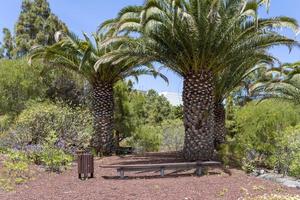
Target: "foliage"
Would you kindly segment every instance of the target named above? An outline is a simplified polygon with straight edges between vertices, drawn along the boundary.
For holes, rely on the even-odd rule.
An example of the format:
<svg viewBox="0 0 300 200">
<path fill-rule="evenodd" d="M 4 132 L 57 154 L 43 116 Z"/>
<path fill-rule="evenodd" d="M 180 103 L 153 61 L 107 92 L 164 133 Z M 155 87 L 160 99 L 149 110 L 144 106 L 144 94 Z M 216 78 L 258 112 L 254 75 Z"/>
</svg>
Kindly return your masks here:
<svg viewBox="0 0 300 200">
<path fill-rule="evenodd" d="M 181 105 L 177 106 L 174 107 L 172 112 L 174 113 L 174 117 L 175 119 L 179 119 L 183 120 L 183 106 Z"/>
<path fill-rule="evenodd" d="M 146 102 L 144 108 L 146 112 L 145 111 L 146 116 L 145 114 L 146 123 L 151 124 L 161 124 L 163 120 L 175 118 L 172 115 L 172 107 L 169 101 L 164 96 L 160 95 L 155 91 L 153 90 L 149 90 L 145 96 Z"/>
<path fill-rule="evenodd" d="M 139 75 L 146 74 L 160 77 L 167 81 L 167 78 L 156 70 L 149 62 L 142 62 L 138 60 L 131 60 L 127 62 L 111 63 L 105 63 L 105 64 L 98 62 L 98 59 L 114 48 L 126 48 L 126 46 L 119 45 L 108 48 L 104 46 L 105 42 L 109 39 L 110 35 L 93 35 L 92 39 L 88 37 L 86 33 L 83 33 L 84 39 L 81 39 L 73 33 L 62 34 L 64 33 L 58 33 L 58 41 L 54 44 L 46 47 L 41 45 L 37 46 L 31 50 L 30 57 L 30 62 L 34 59 L 41 59 L 53 68 L 64 68 L 75 72 L 78 74 L 83 76 L 93 85 L 97 83 L 109 84 L 113 84 L 130 76 L 137 78 Z"/>
<path fill-rule="evenodd" d="M 57 135 L 53 130 L 47 137 L 43 145 L 42 150 L 38 155 L 38 157 L 43 165 L 47 167 L 48 170 L 55 172 L 60 172 L 62 167 L 66 167 L 70 165 L 73 160 L 73 156 L 70 155 L 65 153 L 62 149 L 57 147 L 56 145 L 58 141 L 58 139 Z"/>
<path fill-rule="evenodd" d="M 28 159 L 25 153 L 18 151 L 17 151 L 11 150 L 13 151 L 8 151 L 6 155 L 5 154 L 5 159 L 3 163 L 3 170 L 1 174 L 0 175 L 0 187 L 4 188 L 6 190 L 11 190 L 13 189 L 15 185 L 20 184 L 31 178 L 32 174 L 29 168 L 30 161 Z"/>
<path fill-rule="evenodd" d="M 57 31 L 68 32 L 67 26 L 60 20 L 59 20 L 57 16 L 52 13 L 47 0 L 23 0 L 20 14 L 18 20 L 15 25 L 15 46 L 14 53 L 15 57 L 20 57 L 26 55 L 33 46 L 38 45 L 50 45 L 56 42 L 54 36 Z"/>
<path fill-rule="evenodd" d="M 43 82 L 47 87 L 46 94 L 46 98 L 47 98 L 54 102 L 63 102 L 73 107 L 76 107 L 84 105 L 89 105 L 91 100 L 90 95 L 91 91 L 91 87 L 89 83 L 81 76 L 71 71 L 62 69 L 53 69 L 44 74 L 43 75 Z"/>
<path fill-rule="evenodd" d="M 104 62 L 108 60 L 115 60 L 119 62 L 126 60 L 139 58 L 143 60 L 157 61 L 163 64 L 182 76 L 189 75 L 192 73 L 196 73 L 203 69 L 219 72 L 231 66 L 235 67 L 233 70 L 243 66 L 249 69 L 253 67 L 252 63 L 258 60 L 272 60 L 272 56 L 268 55 L 265 50 L 273 46 L 281 44 L 291 46 L 296 45 L 296 41 L 288 38 L 274 31 L 279 27 L 287 27 L 298 31 L 298 25 L 296 20 L 286 17 L 280 17 L 265 19 L 259 19 L 256 14 L 260 6 L 257 2 L 229 1 L 172 1 L 146 0 L 143 6 L 132 6 L 125 8 L 119 12 L 118 18 L 105 23 L 100 27 L 99 32 L 105 31 L 107 27 L 111 28 L 110 32 L 114 31 L 117 37 L 111 40 L 112 43 L 118 43 L 123 40 L 130 48 L 122 49 L 109 53 L 104 57 L 100 59 Z M 121 34 L 128 31 L 141 33 L 141 37 L 135 38 L 126 38 Z"/>
<path fill-rule="evenodd" d="M 119 12 L 117 19 L 113 19 L 99 27 L 99 32 L 103 32 L 109 27 L 111 32 L 115 31 L 115 35 L 121 35 L 111 40 L 111 43 L 123 41 L 127 43 L 130 42 L 130 48 L 123 51 L 118 50 L 107 54 L 103 59 L 103 63 L 106 60 L 117 60 L 128 59 L 128 56 L 160 62 L 184 77 L 192 73 L 196 73 L 202 69 L 212 70 L 215 74 L 216 94 L 216 101 L 220 102 L 243 80 L 250 72 L 257 71 L 253 68 L 256 64 L 263 63 L 271 63 L 276 59 L 268 54 L 265 50 L 270 47 L 276 45 L 283 44 L 288 46 L 297 44 L 295 42 L 287 38 L 272 30 L 278 27 L 288 27 L 298 31 L 298 23 L 293 19 L 285 17 L 279 17 L 267 19 L 259 19 L 257 15 L 257 11 L 262 4 L 253 1 L 249 2 L 237 1 L 232 2 L 216 1 L 207 1 L 191 2 L 179 1 L 175 2 L 153 0 L 155 1 L 145 1 L 144 6 L 132 6 L 125 8 Z M 141 37 L 137 39 L 125 38 L 122 34 L 124 31 L 139 32 Z M 270 24 L 277 25 L 270 28 Z M 241 59 L 237 58 L 241 55 Z"/>
<path fill-rule="evenodd" d="M 114 97 L 115 109 L 114 107 L 115 113 L 114 118 L 115 126 L 114 128 L 116 137 L 115 138 L 117 147 L 118 145 L 119 147 L 119 143 L 126 138 L 131 136 L 134 131 L 135 133 L 137 123 L 137 119 L 135 115 L 135 110 L 134 106 L 131 102 L 132 94 L 132 89 L 130 86 L 130 81 L 129 83 L 123 82 L 119 82 L 114 88 Z"/>
<path fill-rule="evenodd" d="M 261 103 L 253 102 L 248 104 L 244 107 L 236 111 L 235 117 L 237 128 L 237 133 L 233 135 L 228 135 L 227 140 L 227 144 L 223 145 L 222 152 L 221 154 L 226 155 L 227 161 L 232 161 L 232 159 L 239 165 L 244 165 L 247 169 L 251 169 L 254 166 L 264 166 L 272 168 L 275 166 L 275 161 L 273 156 L 275 155 L 279 144 L 278 139 L 282 137 L 282 133 L 287 127 L 296 125 L 300 121 L 299 114 L 299 108 L 291 104 L 283 103 L 270 100 Z"/>
<path fill-rule="evenodd" d="M 45 88 L 46 88 L 40 76 L 40 71 L 41 69 L 37 67 L 38 63 L 31 66 L 27 64 L 26 60 L 21 59 L 19 60 L 0 60 L 0 114 L 14 113 L 18 113 L 22 111 L 25 107 L 26 102 L 31 99 L 42 99 L 44 96 Z"/>
<path fill-rule="evenodd" d="M 0 134 L 3 132 L 8 130 L 13 121 L 12 116 L 11 116 L 7 114 L 6 115 L 2 115 L 2 117 L 0 114 Z"/>
<path fill-rule="evenodd" d="M 127 82 L 120 82 L 116 85 L 114 89 L 115 105 L 115 128 L 116 134 L 120 142 L 126 138 L 130 137 L 136 132 L 139 127 L 146 125 L 153 126 L 157 126 L 162 125 L 165 121 L 169 120 L 173 120 L 181 117 L 182 113 L 182 108 L 172 106 L 165 97 L 160 95 L 154 90 L 150 90 L 147 92 L 143 92 L 134 90 L 131 81 Z"/>
<path fill-rule="evenodd" d="M 281 173 L 285 175 L 290 175 L 296 177 L 300 177 L 300 125 L 298 125 L 294 127 L 289 127 L 283 132 L 280 134 L 282 135 L 277 138 L 276 139 L 276 145 L 275 143 L 276 151 L 274 156 L 273 154 L 273 157 L 275 161 L 275 168 Z"/>
<path fill-rule="evenodd" d="M 274 77 L 269 80 L 267 80 L 264 82 L 258 82 L 254 87 L 254 93 L 258 96 L 262 96 L 264 100 L 265 99 L 269 99 L 270 98 L 287 102 L 295 103 L 296 104 L 300 104 L 300 78 L 299 74 L 293 75 L 293 73 L 299 73 L 295 70 L 289 72 L 289 74 L 282 76 Z M 292 76 L 291 78 L 288 76 Z"/>
<path fill-rule="evenodd" d="M 134 147 L 137 152 L 137 153 L 152 152 L 158 151 L 160 147 L 161 141 L 161 129 L 160 127 L 156 127 L 149 125 L 146 125 L 139 127 L 132 137 L 127 143 Z"/>
<path fill-rule="evenodd" d="M 43 144 L 48 135 L 54 130 L 59 140 L 58 144 L 60 148 L 70 151 L 73 151 L 77 148 L 84 148 L 88 146 L 91 136 L 93 130 L 92 125 L 92 117 L 88 110 L 80 108 L 71 108 L 62 104 L 55 104 L 47 102 L 40 103 L 34 102 L 28 103 L 28 108 L 21 113 L 16 120 L 15 125 L 9 133 L 9 137 L 8 139 L 13 147 L 17 147 L 23 149 L 30 144 L 32 145 Z"/>
<path fill-rule="evenodd" d="M 234 105 L 234 102 L 232 96 L 229 96 L 226 100 L 226 123 L 227 135 L 231 136 L 232 137 L 237 134 L 237 123 L 235 118 L 238 107 Z"/>
<path fill-rule="evenodd" d="M 2 53 L 4 58 L 11 59 L 13 55 L 13 50 L 14 46 L 13 41 L 14 43 L 12 35 L 9 29 L 5 28 L 3 28 L 3 32 L 2 30 L 4 36 L 3 39 L 3 43 L 2 48 L 3 52 Z"/>
<path fill-rule="evenodd" d="M 161 126 L 162 132 L 162 139 L 160 147 L 160 150 L 165 151 L 178 151 L 182 150 L 184 141 L 184 128 L 182 120 L 178 119 L 174 120 L 167 120 L 163 122 Z"/>
<path fill-rule="evenodd" d="M 183 122 L 179 119 L 172 119 L 174 120 L 169 119 L 164 121 L 160 124 L 152 125 L 154 124 L 146 124 L 137 128 L 135 132 L 132 135 L 132 137 L 128 138 L 127 143 L 135 148 L 137 152 L 145 152 L 166 151 L 177 151 L 182 150 L 184 139 L 184 131 Z"/>
</svg>

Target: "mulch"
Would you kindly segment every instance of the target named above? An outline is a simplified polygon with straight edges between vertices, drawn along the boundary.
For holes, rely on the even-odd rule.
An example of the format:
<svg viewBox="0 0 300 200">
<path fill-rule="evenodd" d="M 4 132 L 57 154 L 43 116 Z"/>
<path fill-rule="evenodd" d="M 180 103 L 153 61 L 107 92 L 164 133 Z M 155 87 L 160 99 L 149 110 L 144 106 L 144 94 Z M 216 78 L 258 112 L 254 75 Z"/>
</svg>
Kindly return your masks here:
<svg viewBox="0 0 300 200">
<path fill-rule="evenodd" d="M 167 175 L 170 172 L 166 171 L 166 177 L 161 178 L 158 173 L 148 172 L 144 173 L 128 172 L 124 174 L 128 176 L 125 180 L 120 180 L 117 176 L 116 170 L 112 169 L 103 169 L 99 167 L 100 165 L 117 164 L 136 164 L 149 163 L 176 162 L 181 160 L 174 154 L 163 153 L 149 154 L 142 156 L 122 156 L 124 157 L 115 156 L 95 159 L 95 178 L 84 181 L 78 179 L 77 172 L 77 168 L 75 164 L 71 169 L 59 174 L 44 172 L 39 174 L 35 179 L 17 187 L 15 191 L 11 192 L 0 191 L 0 199 L 3 200 L 214 200 L 222 199 L 233 200 L 250 195 L 254 196 L 273 193 L 280 194 L 296 194 L 300 195 L 300 190 L 285 187 L 275 183 L 250 176 L 239 170 L 235 169 L 230 169 L 231 175 L 225 173 L 220 169 L 210 169 L 207 175 L 200 177 L 195 176 L 192 171 L 184 172 L 177 174 Z"/>
</svg>

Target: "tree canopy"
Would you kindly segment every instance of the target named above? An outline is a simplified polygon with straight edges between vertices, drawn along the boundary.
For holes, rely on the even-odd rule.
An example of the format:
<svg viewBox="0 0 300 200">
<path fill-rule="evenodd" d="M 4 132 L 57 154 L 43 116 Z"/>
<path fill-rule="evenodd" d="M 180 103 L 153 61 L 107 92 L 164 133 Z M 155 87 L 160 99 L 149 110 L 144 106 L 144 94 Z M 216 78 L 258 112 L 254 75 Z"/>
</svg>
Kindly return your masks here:
<svg viewBox="0 0 300 200">
<path fill-rule="evenodd" d="M 15 25 L 15 43 L 14 56 L 19 57 L 26 55 L 33 46 L 38 45 L 50 45 L 55 43 L 54 33 L 58 31 L 68 32 L 68 28 L 56 15 L 52 13 L 48 2 L 45 0 L 23 0 L 20 14 L 18 20 Z"/>
</svg>

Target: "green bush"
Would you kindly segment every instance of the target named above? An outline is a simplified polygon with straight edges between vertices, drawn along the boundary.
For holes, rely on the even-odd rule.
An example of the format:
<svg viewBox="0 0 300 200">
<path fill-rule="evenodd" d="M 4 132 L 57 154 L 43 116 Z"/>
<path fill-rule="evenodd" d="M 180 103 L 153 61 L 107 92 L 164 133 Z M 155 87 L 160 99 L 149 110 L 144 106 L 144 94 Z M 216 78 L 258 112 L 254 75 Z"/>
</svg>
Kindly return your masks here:
<svg viewBox="0 0 300 200">
<path fill-rule="evenodd" d="M 134 134 L 132 138 L 129 139 L 128 143 L 136 149 L 137 153 L 152 152 L 160 151 L 159 150 L 161 142 L 161 128 L 159 127 L 155 127 L 150 125 L 146 125 L 137 129 L 136 133 Z"/>
<path fill-rule="evenodd" d="M 0 62 L 0 114 L 13 113 L 19 113 L 25 108 L 25 104 L 28 100 L 33 99 L 39 99 L 44 97 L 46 87 L 43 82 L 41 78 L 40 73 L 42 69 L 36 65 L 29 66 L 26 59 L 14 60 L 10 60 L 2 59 Z"/>
<path fill-rule="evenodd" d="M 162 140 L 160 150 L 165 151 L 177 151 L 182 150 L 184 142 L 184 134 L 185 136 L 184 128 L 182 120 L 178 119 L 174 120 L 168 120 L 163 122 L 161 126 L 162 132 Z"/>
<path fill-rule="evenodd" d="M 273 156 L 277 153 L 278 144 L 280 146 L 278 139 L 282 137 L 282 134 L 287 127 L 296 125 L 300 121 L 299 108 L 291 104 L 272 100 L 268 100 L 260 103 L 254 102 L 248 104 L 235 112 L 234 123 L 237 129 L 234 135 L 228 135 L 226 144 L 222 146 L 221 154 L 226 162 L 234 161 L 234 163 L 249 169 L 254 168 L 251 166 L 261 166 L 271 168 L 275 167 L 276 161 Z"/>
<path fill-rule="evenodd" d="M 1 133 L 8 130 L 13 121 L 13 117 L 10 115 L 7 114 L 5 115 L 0 116 L 0 133 Z"/>
<path fill-rule="evenodd" d="M 288 174 L 292 176 L 299 177 L 300 177 L 300 125 L 295 126 L 297 127 L 291 127 L 287 128 L 284 132 L 283 131 L 281 137 L 278 137 L 276 143 L 276 152 L 274 156 L 273 154 L 273 158 L 275 161 L 275 166 L 277 170 L 285 175 Z"/>
<path fill-rule="evenodd" d="M 5 138 L 7 138 L 8 132 L 9 129 L 13 121 L 13 117 L 7 114 L 5 115 L 0 116 L 0 153 L 5 153 L 7 149 L 6 141 Z"/>
<path fill-rule="evenodd" d="M 15 125 L 10 132 L 10 137 L 11 145 L 23 149 L 29 144 L 34 145 L 43 144 L 46 138 L 52 130 L 56 133 L 59 140 L 57 145 L 64 149 L 71 150 L 75 148 L 84 148 L 88 146 L 93 130 L 92 117 L 89 111 L 81 108 L 71 108 L 62 104 L 55 104 L 47 102 L 39 103 L 33 102 L 28 105 L 28 108 L 21 113 L 17 118 L 15 122 Z"/>
<path fill-rule="evenodd" d="M 51 132 L 47 137 L 44 144 L 43 145 L 42 150 L 41 152 L 37 154 L 37 160 L 41 159 L 40 160 L 40 163 L 44 165 L 49 170 L 54 172 L 58 172 L 62 171 L 62 168 L 65 168 L 69 166 L 73 160 L 73 156 L 69 155 L 71 154 L 67 154 L 62 150 L 55 146 L 55 145 L 58 140 L 57 136 L 56 136 L 55 132 Z"/>
<path fill-rule="evenodd" d="M 12 150 L 7 152 L 4 156 L 5 158 L 3 164 L 3 170 L 1 172 L 0 177 L 0 185 L 3 189 L 7 190 L 11 190 L 16 186 L 14 185 L 20 184 L 26 181 L 31 178 L 32 174 L 29 168 L 30 161 L 25 153 L 18 151 L 12 151 Z"/>
</svg>

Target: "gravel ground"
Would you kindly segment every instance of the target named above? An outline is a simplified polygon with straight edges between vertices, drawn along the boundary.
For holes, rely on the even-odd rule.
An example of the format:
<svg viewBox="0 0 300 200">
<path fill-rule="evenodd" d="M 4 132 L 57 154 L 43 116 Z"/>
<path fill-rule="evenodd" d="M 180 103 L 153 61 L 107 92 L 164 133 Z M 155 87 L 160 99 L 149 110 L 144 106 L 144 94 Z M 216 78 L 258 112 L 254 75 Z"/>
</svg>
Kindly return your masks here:
<svg viewBox="0 0 300 200">
<path fill-rule="evenodd" d="M 0 191 L 0 199 L 3 200 L 103 200 L 193 200 L 216 200 L 220 199 L 233 200 L 250 195 L 260 195 L 273 193 L 282 194 L 300 194 L 300 190 L 283 187 L 279 184 L 249 176 L 239 170 L 231 169 L 231 175 L 225 174 L 219 169 L 210 169 L 208 175 L 200 177 L 194 176 L 191 171 L 186 172 L 174 175 L 169 175 L 167 170 L 165 178 L 160 178 L 158 173 L 149 172 L 137 174 L 134 172 L 125 172 L 128 176 L 125 180 L 121 180 L 116 177 L 116 170 L 110 169 L 103 169 L 99 167 L 100 165 L 115 164 L 129 164 L 148 163 L 171 162 L 180 161 L 172 154 L 149 154 L 145 156 L 128 156 L 122 157 L 114 156 L 95 160 L 95 178 L 84 181 L 77 179 L 77 169 L 75 164 L 72 169 L 60 174 L 46 173 L 42 173 L 34 180 L 20 186 L 14 192 L 6 193 Z"/>
</svg>

